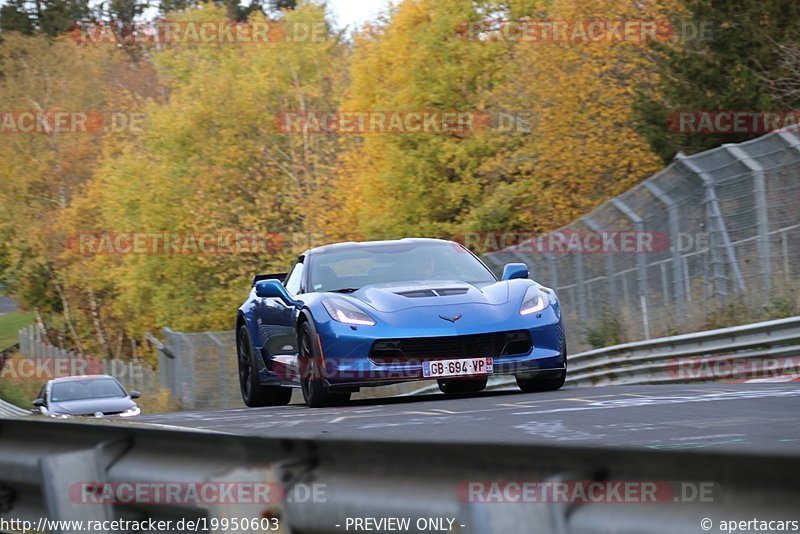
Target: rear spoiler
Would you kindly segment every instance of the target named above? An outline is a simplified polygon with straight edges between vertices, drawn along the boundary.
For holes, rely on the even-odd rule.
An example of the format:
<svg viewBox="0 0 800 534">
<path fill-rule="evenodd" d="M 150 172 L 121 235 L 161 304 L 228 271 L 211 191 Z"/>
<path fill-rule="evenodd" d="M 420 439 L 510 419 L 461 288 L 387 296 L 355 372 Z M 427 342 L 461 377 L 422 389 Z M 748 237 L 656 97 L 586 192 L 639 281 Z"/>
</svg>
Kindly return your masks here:
<svg viewBox="0 0 800 534">
<path fill-rule="evenodd" d="M 255 275 L 252 284 L 253 287 L 259 281 L 269 279 L 277 279 L 283 283 L 288 273 L 274 273 L 272 274 L 265 274 Z"/>
</svg>

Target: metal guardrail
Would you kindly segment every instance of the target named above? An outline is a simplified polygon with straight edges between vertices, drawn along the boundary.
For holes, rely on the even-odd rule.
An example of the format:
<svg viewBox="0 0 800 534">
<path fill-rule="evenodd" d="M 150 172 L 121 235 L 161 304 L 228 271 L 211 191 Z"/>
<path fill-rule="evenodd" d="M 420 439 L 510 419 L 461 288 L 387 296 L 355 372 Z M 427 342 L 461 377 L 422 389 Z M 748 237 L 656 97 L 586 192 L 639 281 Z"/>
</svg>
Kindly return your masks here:
<svg viewBox="0 0 800 534">
<path fill-rule="evenodd" d="M 0 417 L 12 417 L 25 415 L 32 413 L 28 410 L 26 410 L 15 405 L 2 400 L 0 400 Z"/>
<path fill-rule="evenodd" d="M 0 419 L 0 516 L 5 520 L 112 520 L 118 518 L 133 520 L 201 519 L 277 519 L 279 532 L 344 533 L 348 518 L 408 517 L 413 525 L 420 518 L 454 518 L 457 533 L 593 533 L 606 532 L 697 533 L 702 520 L 794 519 L 800 491 L 795 478 L 800 469 L 800 457 L 701 451 L 655 451 L 625 448 L 533 446 L 473 443 L 368 441 L 282 439 L 170 430 L 103 422 L 84 423 L 26 419 Z M 676 495 L 646 503 L 587 503 L 542 502 L 517 505 L 482 502 L 464 489 L 474 482 L 543 481 L 558 483 L 575 480 L 606 483 L 627 482 L 651 482 L 675 488 Z M 126 484 L 261 483 L 282 485 L 284 498 L 257 504 L 228 503 L 220 504 L 129 502 L 86 504 L 82 499 L 81 482 L 90 482 L 94 488 Z M 685 484 L 704 482 L 711 490 L 701 498 L 687 499 L 680 493 Z M 298 497 L 297 488 L 312 485 L 320 489 L 312 499 Z M 210 529 L 217 532 L 262 531 L 248 527 Z M 80 532 L 74 528 L 60 528 L 59 533 Z"/>
<path fill-rule="evenodd" d="M 708 381 L 716 379 L 742 379 L 762 376 L 782 369 L 780 361 L 789 362 L 790 369 L 796 369 L 800 356 L 800 317 L 790 318 L 624 344 L 586 352 L 572 356 L 569 360 L 568 384 L 580 385 L 680 383 L 695 381 Z M 741 363 L 763 361 L 768 359 L 775 369 L 770 369 L 770 365 L 745 365 Z"/>
<path fill-rule="evenodd" d="M 779 371 L 788 369 L 800 373 L 800 317 L 790 318 L 622 344 L 589 351 L 568 356 L 568 372 L 566 383 L 577 386 L 638 384 L 681 383 L 701 381 L 734 380 L 777 375 Z M 498 376 L 491 378 L 487 389 L 501 389 L 515 384 L 513 377 Z M 415 391 L 413 395 L 430 393 L 439 390 L 435 384 Z"/>
</svg>

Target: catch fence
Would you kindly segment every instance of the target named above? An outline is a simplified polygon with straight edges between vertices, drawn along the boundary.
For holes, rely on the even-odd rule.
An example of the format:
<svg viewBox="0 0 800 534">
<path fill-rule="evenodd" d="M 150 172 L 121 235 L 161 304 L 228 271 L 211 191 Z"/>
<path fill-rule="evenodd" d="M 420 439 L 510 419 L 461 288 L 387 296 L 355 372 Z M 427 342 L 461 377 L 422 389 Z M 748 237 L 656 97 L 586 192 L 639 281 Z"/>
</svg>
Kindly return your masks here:
<svg viewBox="0 0 800 534">
<path fill-rule="evenodd" d="M 775 132 L 741 144 L 731 144 L 690 156 L 679 154 L 667 168 L 562 229 L 482 256 L 498 273 L 507 262 L 525 262 L 534 279 L 556 290 L 566 314 L 568 335 L 580 336 L 604 318 L 613 317 L 624 322 L 626 340 L 632 341 L 696 330 L 704 325 L 710 315 L 728 306 L 741 306 L 757 312 L 786 298 L 796 307 L 800 256 L 800 137 L 797 129 Z"/>
</svg>

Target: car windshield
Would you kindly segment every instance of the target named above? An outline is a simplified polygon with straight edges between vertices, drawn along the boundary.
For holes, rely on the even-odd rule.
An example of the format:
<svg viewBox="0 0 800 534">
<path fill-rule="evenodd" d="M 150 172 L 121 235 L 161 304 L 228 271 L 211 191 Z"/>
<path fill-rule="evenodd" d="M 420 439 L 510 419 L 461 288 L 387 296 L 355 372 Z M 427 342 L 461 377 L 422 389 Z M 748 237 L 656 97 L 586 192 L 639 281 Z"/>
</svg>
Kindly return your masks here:
<svg viewBox="0 0 800 534">
<path fill-rule="evenodd" d="M 468 251 L 456 243 L 403 243 L 349 248 L 344 250 L 332 250 L 314 254 L 311 265 L 310 292 L 333 291 L 353 291 L 366 285 L 375 284 L 435 280 L 464 282 L 476 285 L 487 284 L 496 281 L 492 273 Z"/>
<path fill-rule="evenodd" d="M 116 380 L 110 379 L 88 379 L 84 380 L 72 380 L 53 383 L 51 394 L 51 401 L 58 402 L 91 399 L 122 397 L 126 396 L 125 392 Z"/>
</svg>

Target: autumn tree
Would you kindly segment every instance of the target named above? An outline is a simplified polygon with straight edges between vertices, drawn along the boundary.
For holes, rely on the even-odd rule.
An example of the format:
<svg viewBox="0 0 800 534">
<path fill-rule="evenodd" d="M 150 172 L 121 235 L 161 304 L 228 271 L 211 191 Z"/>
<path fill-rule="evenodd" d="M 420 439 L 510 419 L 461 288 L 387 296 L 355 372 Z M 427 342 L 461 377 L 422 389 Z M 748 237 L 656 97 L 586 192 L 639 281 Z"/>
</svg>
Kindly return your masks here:
<svg viewBox="0 0 800 534">
<path fill-rule="evenodd" d="M 95 283 L 113 292 L 113 315 L 125 318 L 126 334 L 134 338 L 163 325 L 189 330 L 226 329 L 231 326 L 231 311 L 242 298 L 254 273 L 286 268 L 295 235 L 303 235 L 305 218 L 314 216 L 303 208 L 334 173 L 336 142 L 327 136 L 291 135 L 279 128 L 278 116 L 287 110 L 336 108 L 344 49 L 324 17 L 321 6 L 306 5 L 286 14 L 285 25 L 322 25 L 317 38 L 244 44 L 201 44 L 169 48 L 153 55 L 169 94 L 167 101 L 153 100 L 142 108 L 147 118 L 143 131 L 124 143 L 116 142 L 99 168 L 86 195 L 86 205 L 96 207 L 97 215 L 85 220 L 81 216 L 86 210 L 75 213 L 76 231 L 140 232 L 185 235 L 217 235 L 229 232 L 265 235 L 266 249 L 254 254 L 130 254 L 115 258 L 102 255 L 87 259 L 83 265 Z M 197 21 L 224 19 L 224 8 L 208 7 L 176 16 L 176 20 Z M 267 23 L 263 15 L 254 15 L 252 22 Z"/>
<path fill-rule="evenodd" d="M 100 137 L 78 129 L 56 132 L 52 118 L 54 112 L 102 114 L 107 111 L 105 76 L 113 65 L 125 60 L 116 49 L 107 47 L 80 47 L 65 38 L 50 39 L 41 35 L 28 37 L 15 33 L 4 34 L 0 50 L 0 100 L 4 103 L 3 132 L 0 136 L 0 181 L 3 185 L 0 189 L 0 232 L 4 258 L 0 275 L 20 304 L 37 312 L 41 322 L 46 322 L 73 344 L 79 347 L 81 338 L 92 337 L 92 329 L 87 323 L 82 331 L 77 319 L 83 299 L 71 291 L 64 276 L 67 264 L 62 257 L 69 238 L 59 220 L 93 174 L 100 148 Z M 44 118 L 34 132 L 27 133 L 16 130 L 16 118 L 21 112 Z"/>
<path fill-rule="evenodd" d="M 640 130 L 661 157 L 667 161 L 679 150 L 692 153 L 710 149 L 725 143 L 737 143 L 761 134 L 757 132 L 733 135 L 688 134 L 671 131 L 667 125 L 672 113 L 683 111 L 776 111 L 787 105 L 796 106 L 798 101 L 786 102 L 777 95 L 773 82 L 791 75 L 786 69 L 782 51 L 795 40 L 800 28 L 800 3 L 790 0 L 745 0 L 737 2 L 722 0 L 680 0 L 678 10 L 671 15 L 675 27 L 689 29 L 680 35 L 681 39 L 664 43 L 655 43 L 652 50 L 658 75 L 657 82 L 651 87 L 640 85 L 640 97 L 636 107 Z M 710 25 L 713 31 L 699 31 Z"/>
<path fill-rule="evenodd" d="M 462 218 L 481 201 L 481 178 L 477 172 L 484 158 L 494 153 L 485 138 L 473 132 L 441 132 L 428 129 L 418 133 L 392 133 L 368 132 L 359 139 L 342 138 L 348 149 L 342 157 L 338 175 L 341 205 L 328 222 L 342 235 L 376 238 L 423 235 L 446 236 L 455 234 Z M 367 28 L 356 36 L 347 97 L 341 108 L 346 111 L 411 113 L 462 112 L 480 114 L 486 111 L 486 97 L 502 74 L 503 43 L 471 43 L 465 34 L 468 24 L 482 19 L 478 6 L 466 0 L 425 1 L 401 2 L 387 21 Z"/>
<path fill-rule="evenodd" d="M 628 39 L 617 38 L 611 33 L 592 41 L 582 30 L 585 21 L 600 21 L 610 26 L 626 20 L 656 23 L 661 18 L 665 4 L 637 3 L 626 0 L 553 1 L 511 3 L 507 20 L 525 22 L 533 27 L 541 21 L 561 21 L 571 30 L 563 35 L 543 32 L 536 38 L 518 38 L 501 24 L 485 38 L 513 41 L 507 64 L 507 81 L 492 93 L 489 106 L 499 109 L 525 111 L 530 118 L 530 134 L 508 136 L 495 157 L 482 163 L 481 174 L 485 182 L 485 197 L 470 214 L 468 225 L 473 231 L 506 230 L 518 229 L 536 233 L 552 230 L 588 212 L 605 200 L 624 191 L 657 170 L 661 164 L 645 140 L 639 136 L 632 110 L 637 87 L 648 82 L 655 69 L 646 47 L 648 40 L 660 34 L 640 32 Z"/>
</svg>

